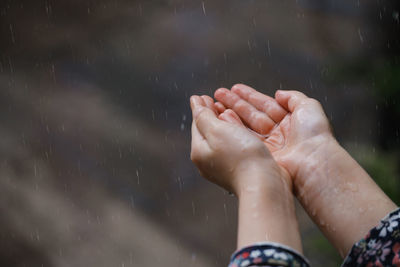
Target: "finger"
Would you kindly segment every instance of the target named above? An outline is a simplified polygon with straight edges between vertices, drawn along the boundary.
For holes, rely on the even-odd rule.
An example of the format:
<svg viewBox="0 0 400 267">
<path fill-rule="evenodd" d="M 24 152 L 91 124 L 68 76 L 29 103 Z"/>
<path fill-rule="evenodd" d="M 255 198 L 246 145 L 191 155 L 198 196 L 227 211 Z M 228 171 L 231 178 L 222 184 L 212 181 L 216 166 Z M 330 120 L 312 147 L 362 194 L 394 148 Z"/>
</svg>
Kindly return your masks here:
<svg viewBox="0 0 400 267">
<path fill-rule="evenodd" d="M 240 118 L 237 114 L 237 113 L 230 109 L 227 111 L 230 116 L 231 116 L 242 125 L 245 126 L 241 119 Z"/>
<path fill-rule="evenodd" d="M 193 119 L 192 125 L 192 129 L 191 127 L 192 133 L 192 151 L 193 149 L 194 148 L 198 148 L 200 143 L 207 141 L 205 139 L 200 133 L 198 129 L 194 120 Z"/>
<path fill-rule="evenodd" d="M 218 118 L 227 122 L 230 123 L 240 126 L 243 126 L 244 128 L 244 125 L 237 114 L 232 110 L 230 109 L 228 109 L 226 110 L 218 116 Z"/>
<path fill-rule="evenodd" d="M 225 106 L 220 102 L 216 102 L 215 101 L 214 106 L 217 111 L 217 112 L 221 114 L 222 113 L 226 110 Z"/>
<path fill-rule="evenodd" d="M 197 114 L 201 109 L 201 108 L 206 106 L 204 99 L 199 96 L 195 95 L 194 95 L 190 97 L 190 104 L 192 112 L 193 121 L 195 121 L 195 118 Z"/>
<path fill-rule="evenodd" d="M 207 140 L 213 138 L 212 134 L 214 129 L 219 125 L 221 121 L 217 119 L 217 116 L 214 111 L 213 111 L 206 106 L 204 99 L 198 96 L 191 96 L 190 100 L 193 116 L 193 120 L 196 124 L 198 130 L 201 135 Z"/>
<path fill-rule="evenodd" d="M 190 99 L 190 105 L 192 110 L 193 118 L 191 132 L 192 132 L 191 149 L 191 158 L 193 162 L 197 164 L 201 161 L 205 151 L 209 150 L 209 146 L 206 139 L 204 137 L 199 131 L 196 124 L 196 120 L 195 119 L 198 113 L 201 108 L 205 107 L 206 104 L 202 98 L 196 95 L 192 95 Z"/>
<path fill-rule="evenodd" d="M 218 112 L 214 105 L 214 101 L 211 97 L 206 95 L 202 95 L 201 97 L 205 103 L 207 107 L 214 111 L 217 115 L 218 113 Z"/>
<path fill-rule="evenodd" d="M 217 100 L 221 102 L 224 106 L 228 108 L 233 109 L 247 125 L 255 131 L 261 134 L 266 134 L 275 126 L 275 122 L 266 114 L 256 109 L 255 107 L 239 97 L 239 96 L 225 88 L 221 88 L 216 91 L 214 95 Z"/>
<path fill-rule="evenodd" d="M 206 107 L 206 104 L 203 98 L 199 96 L 195 95 L 194 95 L 190 97 L 190 104 L 192 111 L 193 117 L 193 119 L 195 114 L 194 113 L 195 109 L 201 106 L 204 107 Z"/>
<path fill-rule="evenodd" d="M 191 159 L 196 165 L 200 164 L 204 156 L 210 149 L 206 139 L 201 135 L 194 120 L 193 119 L 192 125 L 192 129 L 191 152 Z"/>
<path fill-rule="evenodd" d="M 292 113 L 294 112 L 294 111 L 299 105 L 304 104 L 307 99 L 309 99 L 306 95 L 298 91 L 288 91 L 278 90 L 275 94 L 275 98 L 278 103 L 287 110 Z"/>
<path fill-rule="evenodd" d="M 232 87 L 231 91 L 235 93 L 259 110 L 266 113 L 272 120 L 278 123 L 282 120 L 287 113 L 287 111 L 279 105 L 275 99 L 271 97 L 261 93 L 250 87 L 242 84 L 237 84 Z"/>
</svg>

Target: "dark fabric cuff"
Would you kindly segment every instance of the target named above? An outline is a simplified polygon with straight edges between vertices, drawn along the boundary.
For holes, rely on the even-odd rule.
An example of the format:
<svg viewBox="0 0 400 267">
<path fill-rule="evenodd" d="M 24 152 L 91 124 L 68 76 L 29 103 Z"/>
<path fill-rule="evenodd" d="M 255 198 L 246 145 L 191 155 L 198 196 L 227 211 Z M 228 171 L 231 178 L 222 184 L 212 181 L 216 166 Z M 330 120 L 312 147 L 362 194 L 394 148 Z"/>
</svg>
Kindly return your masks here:
<svg viewBox="0 0 400 267">
<path fill-rule="evenodd" d="M 232 255 L 229 267 L 235 267 L 266 266 L 285 266 L 308 267 L 309 265 L 308 261 L 298 252 L 288 247 L 281 244 L 269 242 L 263 243 L 257 243 L 253 245 L 245 247 L 237 251 Z"/>
<path fill-rule="evenodd" d="M 390 213 L 384 218 L 381 221 L 378 226 L 374 228 L 362 239 L 355 244 L 353 246 L 343 263 L 341 267 L 354 266 L 400 266 L 400 207 L 394 211 Z"/>
</svg>

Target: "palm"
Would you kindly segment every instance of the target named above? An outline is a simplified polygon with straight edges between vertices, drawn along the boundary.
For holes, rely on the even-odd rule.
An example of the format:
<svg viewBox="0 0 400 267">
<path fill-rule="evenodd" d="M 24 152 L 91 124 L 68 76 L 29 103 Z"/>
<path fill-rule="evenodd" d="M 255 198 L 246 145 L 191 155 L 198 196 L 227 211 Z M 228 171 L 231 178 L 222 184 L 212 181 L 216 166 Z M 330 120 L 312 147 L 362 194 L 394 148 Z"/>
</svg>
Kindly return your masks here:
<svg viewBox="0 0 400 267">
<path fill-rule="evenodd" d="M 231 91 L 224 89 L 217 90 L 215 97 L 226 107 L 233 109 L 239 116 L 242 121 L 252 130 L 258 134 L 272 154 L 276 161 L 290 172 L 298 168 L 304 154 L 304 147 L 311 152 L 318 143 L 321 136 L 331 136 L 330 127 L 327 119 L 319 103 L 312 99 L 308 98 L 300 92 L 290 92 L 291 97 L 280 97 L 279 104 L 275 99 L 260 93 L 249 87 L 242 85 L 238 85 L 233 87 Z"/>
<path fill-rule="evenodd" d="M 290 119 L 291 115 L 287 115 L 289 121 L 285 120 L 278 124 L 276 126 L 264 140 L 263 140 L 265 144 L 274 157 L 281 151 L 285 148 L 287 141 L 287 137 L 289 133 L 290 123 Z"/>
</svg>

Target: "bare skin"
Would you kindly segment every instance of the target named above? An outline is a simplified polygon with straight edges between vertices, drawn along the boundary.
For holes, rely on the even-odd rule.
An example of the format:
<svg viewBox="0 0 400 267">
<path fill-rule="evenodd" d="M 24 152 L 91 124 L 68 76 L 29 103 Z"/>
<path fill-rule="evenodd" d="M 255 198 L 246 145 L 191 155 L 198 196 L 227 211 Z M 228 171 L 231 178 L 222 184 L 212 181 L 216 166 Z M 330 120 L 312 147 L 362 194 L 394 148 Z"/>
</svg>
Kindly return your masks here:
<svg viewBox="0 0 400 267">
<path fill-rule="evenodd" d="M 354 243 L 360 239 L 388 213 L 395 209 L 396 205 L 392 202 L 361 167 L 338 143 L 332 135 L 328 121 L 319 102 L 306 96 L 300 92 L 294 91 L 277 91 L 274 98 L 264 95 L 245 85 L 237 84 L 230 90 L 224 88 L 218 89 L 215 93 L 215 97 L 219 102 L 213 105 L 218 112 L 223 112 L 227 108 L 232 109 L 249 128 L 261 135 L 264 143 L 278 164 L 288 172 L 293 182 L 294 193 L 310 216 L 337 249 L 344 258 Z"/>
<path fill-rule="evenodd" d="M 231 110 L 227 109 L 218 115 L 214 105 L 214 101 L 209 97 L 192 96 L 190 101 L 193 114 L 192 133 L 192 145 L 191 158 L 205 178 L 218 185 L 234 193 L 239 198 L 239 214 L 238 247 L 241 247 L 263 241 L 282 243 L 300 252 L 302 251 L 300 236 L 294 206 L 292 191 L 292 182 L 287 171 L 278 165 L 263 142 L 246 128 L 240 121 L 239 117 Z"/>
</svg>

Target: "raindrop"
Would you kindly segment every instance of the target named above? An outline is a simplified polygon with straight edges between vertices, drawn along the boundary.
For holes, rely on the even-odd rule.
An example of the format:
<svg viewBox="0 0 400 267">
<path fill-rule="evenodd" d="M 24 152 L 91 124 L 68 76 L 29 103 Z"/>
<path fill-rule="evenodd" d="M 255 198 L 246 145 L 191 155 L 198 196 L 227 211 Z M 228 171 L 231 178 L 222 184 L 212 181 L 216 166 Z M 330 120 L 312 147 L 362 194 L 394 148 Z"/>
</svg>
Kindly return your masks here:
<svg viewBox="0 0 400 267">
<path fill-rule="evenodd" d="M 399 22 L 399 17 L 400 15 L 398 11 L 394 11 L 393 14 L 393 18 L 398 24 Z"/>
<path fill-rule="evenodd" d="M 364 39 L 361 33 L 361 30 L 362 29 L 358 28 L 358 33 L 360 40 L 361 43 L 364 43 Z"/>
<path fill-rule="evenodd" d="M 194 217 L 196 210 L 195 209 L 195 205 L 193 201 L 192 202 L 192 212 Z"/>
<path fill-rule="evenodd" d="M 267 47 L 268 55 L 271 56 L 270 42 L 268 39 L 267 43 Z"/>
<path fill-rule="evenodd" d="M 227 207 L 225 202 L 223 205 L 224 209 L 224 213 L 226 222 L 226 224 L 228 224 L 228 220 Z"/>
<path fill-rule="evenodd" d="M 12 24 L 9 25 L 12 41 L 12 43 L 15 44 L 15 38 Z"/>
<path fill-rule="evenodd" d="M 206 12 L 205 3 L 206 2 L 202 1 L 202 9 L 205 16 L 207 16 Z"/>
<path fill-rule="evenodd" d="M 38 230 L 35 231 L 36 236 L 35 234 L 37 241 L 41 242 L 40 241 L 40 235 Z"/>
</svg>

